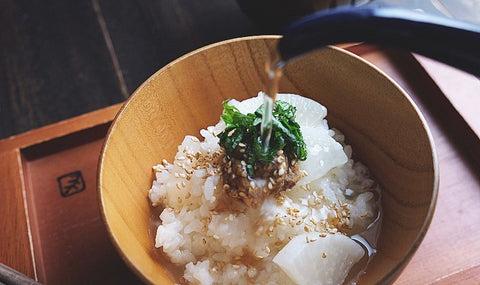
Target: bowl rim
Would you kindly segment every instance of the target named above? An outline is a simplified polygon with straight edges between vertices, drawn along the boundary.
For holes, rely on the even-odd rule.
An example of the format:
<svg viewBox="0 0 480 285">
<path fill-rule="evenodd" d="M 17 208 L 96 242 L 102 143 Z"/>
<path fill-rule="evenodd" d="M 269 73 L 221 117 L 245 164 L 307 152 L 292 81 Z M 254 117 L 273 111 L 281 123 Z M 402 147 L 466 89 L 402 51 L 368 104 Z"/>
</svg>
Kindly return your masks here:
<svg viewBox="0 0 480 285">
<path fill-rule="evenodd" d="M 103 175 L 103 164 L 108 143 L 113 132 L 116 128 L 117 122 L 122 116 L 124 112 L 146 85 L 161 73 L 187 58 L 204 51 L 215 47 L 242 41 L 261 40 L 271 39 L 278 40 L 283 37 L 279 35 L 258 35 L 252 36 L 240 37 L 224 40 L 201 47 L 181 56 L 162 67 L 151 75 L 128 97 L 114 117 L 108 130 L 102 145 L 98 161 L 97 168 L 96 184 L 97 198 L 102 221 L 108 233 L 109 237 L 120 256 L 130 269 L 145 282 L 149 284 L 156 284 L 144 274 L 142 269 L 137 267 L 130 259 L 120 246 L 117 238 L 109 225 L 104 205 L 102 177 Z M 402 271 L 410 261 L 423 240 L 430 225 L 435 211 L 439 189 L 439 169 L 437 153 L 432 134 L 426 120 L 418 106 L 403 88 L 387 74 L 373 64 L 359 56 L 347 50 L 334 46 L 327 46 L 329 48 L 345 54 L 356 59 L 367 65 L 385 78 L 398 89 L 413 108 L 419 119 L 427 136 L 432 157 L 433 177 L 433 186 L 432 197 L 428 209 L 427 215 L 421 228 L 412 245 L 400 262 L 399 262 L 376 283 L 378 284 L 389 284 L 396 280 Z"/>
</svg>

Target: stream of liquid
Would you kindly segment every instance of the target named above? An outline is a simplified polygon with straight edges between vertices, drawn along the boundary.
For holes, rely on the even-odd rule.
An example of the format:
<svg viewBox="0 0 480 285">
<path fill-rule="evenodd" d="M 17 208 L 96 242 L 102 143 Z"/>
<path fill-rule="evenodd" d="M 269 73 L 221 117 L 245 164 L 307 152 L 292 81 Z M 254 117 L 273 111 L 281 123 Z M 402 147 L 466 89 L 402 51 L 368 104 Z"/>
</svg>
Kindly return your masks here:
<svg viewBox="0 0 480 285">
<path fill-rule="evenodd" d="M 272 131 L 273 113 L 276 97 L 278 93 L 280 80 L 283 74 L 283 69 L 286 63 L 280 59 L 277 53 L 266 65 L 267 82 L 265 92 L 267 96 L 264 96 L 263 113 L 261 124 L 261 134 L 263 151 L 266 151 L 268 147 Z M 381 193 L 377 192 L 375 195 L 377 210 L 377 215 L 373 222 L 362 232 L 351 236 L 351 239 L 358 243 L 364 249 L 365 253 L 362 259 L 353 266 L 343 284 L 356 284 L 357 280 L 365 273 L 368 265 L 376 253 L 377 242 L 380 230 L 382 215 L 380 199 Z"/>
<path fill-rule="evenodd" d="M 263 114 L 261 124 L 261 135 L 263 150 L 266 151 L 269 144 L 272 131 L 273 113 L 276 97 L 278 90 L 280 78 L 282 77 L 283 71 L 284 62 L 277 59 L 267 62 L 266 67 L 267 81 L 266 88 L 265 92 L 267 96 L 264 97 Z"/>
</svg>

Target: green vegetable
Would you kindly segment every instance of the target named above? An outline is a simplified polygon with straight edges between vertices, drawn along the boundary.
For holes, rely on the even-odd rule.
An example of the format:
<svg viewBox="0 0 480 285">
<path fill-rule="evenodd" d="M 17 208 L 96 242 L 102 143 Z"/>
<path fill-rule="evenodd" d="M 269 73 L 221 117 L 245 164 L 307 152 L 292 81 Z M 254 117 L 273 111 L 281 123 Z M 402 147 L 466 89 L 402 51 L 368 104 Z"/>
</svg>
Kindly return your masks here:
<svg viewBox="0 0 480 285">
<path fill-rule="evenodd" d="M 263 109 L 263 105 L 258 108 L 255 113 L 243 114 L 235 107 L 228 105 L 228 100 L 223 102 L 224 111 L 221 117 L 226 124 L 225 130 L 218 135 L 220 139 L 220 146 L 225 149 L 227 156 L 231 157 L 242 142 L 245 146 L 245 157 L 247 172 L 250 177 L 254 176 L 254 171 L 256 163 L 267 164 L 272 162 L 276 154 L 279 150 L 283 150 L 286 156 L 292 159 L 305 160 L 307 156 L 306 147 L 299 125 L 295 120 L 296 114 L 296 108 L 288 103 L 283 101 L 276 101 L 273 112 L 272 133 L 268 147 L 264 150 L 262 146 L 262 140 L 260 134 L 261 121 Z"/>
</svg>

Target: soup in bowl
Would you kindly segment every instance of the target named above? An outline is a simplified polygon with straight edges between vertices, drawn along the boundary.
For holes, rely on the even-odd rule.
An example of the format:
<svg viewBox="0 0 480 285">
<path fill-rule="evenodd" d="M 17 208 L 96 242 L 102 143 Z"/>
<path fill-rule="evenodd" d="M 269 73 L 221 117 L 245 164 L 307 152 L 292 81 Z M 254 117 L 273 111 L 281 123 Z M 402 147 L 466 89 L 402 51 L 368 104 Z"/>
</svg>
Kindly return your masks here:
<svg viewBox="0 0 480 285">
<path fill-rule="evenodd" d="M 290 168 L 276 169 L 275 175 L 295 172 L 294 165 L 300 165 L 293 183 L 281 182 L 286 187 L 269 192 L 278 181 L 266 179 L 260 195 L 256 195 L 254 185 L 250 191 L 232 191 L 225 181 L 232 178 L 220 170 L 212 185 L 212 194 L 198 193 L 195 171 L 205 171 L 202 177 L 204 183 L 216 174 L 181 163 L 189 154 L 197 162 L 206 158 L 201 151 L 187 152 L 196 145 L 179 146 L 187 140 L 200 144 L 209 137 L 214 142 L 210 157 L 216 156 L 221 165 L 237 154 L 224 151 L 229 147 L 221 144 L 221 132 L 228 128 L 228 119 L 221 117 L 232 105 L 241 113 L 254 113 L 262 102 L 262 94 L 252 100 L 266 85 L 265 64 L 273 53 L 279 36 L 259 36 L 230 40 L 205 47 L 179 58 L 158 71 L 142 84 L 126 102 L 111 125 L 100 157 L 98 175 L 98 194 L 103 219 L 114 244 L 127 264 L 146 282 L 154 284 L 172 284 L 176 282 L 208 283 L 218 276 L 219 267 L 230 268 L 233 278 L 242 273 L 248 281 L 260 280 L 263 271 L 284 281 L 302 283 L 302 269 L 288 270 L 296 265 L 291 260 L 306 258 L 309 252 L 320 252 L 312 260 L 313 268 L 326 260 L 334 269 L 320 271 L 334 271 L 328 280 L 350 280 L 352 273 L 336 277 L 334 273 L 355 268 L 361 273 L 359 284 L 390 283 L 398 276 L 421 242 L 432 217 L 438 190 L 437 164 L 432 138 L 424 119 L 411 99 L 393 80 L 364 60 L 346 51 L 333 47 L 324 48 L 288 63 L 279 84 L 279 100 L 295 106 L 296 115 L 306 143 L 307 156 L 306 161 L 284 154 Z M 328 168 L 318 176 L 341 180 L 342 173 L 358 172 L 368 183 L 346 182 L 343 192 L 329 196 L 313 176 L 328 162 L 312 161 L 318 151 L 312 147 L 311 141 L 322 141 L 309 123 L 324 130 L 330 145 L 319 147 L 329 154 L 339 151 Z M 237 218 L 246 216 L 251 223 L 237 234 L 245 239 L 274 235 L 274 239 L 259 251 L 228 247 L 218 250 L 217 245 L 224 243 L 224 237 L 210 227 L 213 215 L 219 221 L 236 222 Z M 360 248 L 361 256 L 355 259 L 361 266 L 339 267 L 346 263 L 332 257 L 338 254 L 327 250 L 332 243 L 342 245 L 344 240 L 349 248 Z M 305 216 L 302 222 L 272 218 L 279 229 L 264 227 L 259 221 L 277 207 L 284 209 L 277 213 L 298 217 L 304 205 L 312 213 L 321 213 L 316 216 Z M 204 207 L 210 216 L 190 218 L 189 226 L 177 224 L 179 216 L 195 208 L 200 212 Z M 365 191 L 371 203 L 360 210 L 353 210 L 352 206 Z M 319 207 L 297 196 L 301 193 L 318 193 Z M 361 218 L 370 217 L 361 230 L 351 224 L 362 224 L 349 214 L 356 211 Z M 378 234 L 362 243 L 366 228 L 379 228 Z M 279 230 L 290 223 L 292 229 L 301 228 L 304 232 L 290 235 Z M 250 178 L 248 159 L 238 159 L 239 165 L 245 166 L 245 177 Z M 188 232 L 190 240 L 174 244 L 176 236 Z M 229 266 L 215 266 L 205 261 L 222 261 Z M 298 208 L 286 206 L 285 201 L 298 202 Z M 195 231 L 195 224 L 206 235 L 189 234 Z M 234 131 L 229 129 L 223 138 L 231 138 Z M 369 243 L 375 243 L 368 259 Z M 195 195 L 205 200 L 192 201 Z M 226 231 L 225 236 L 233 232 L 233 227 Z M 172 187 L 162 190 L 169 182 Z M 303 250 L 304 256 L 294 255 Z M 215 254 L 216 250 L 229 256 Z M 184 172 L 174 171 L 175 166 Z M 186 149 L 184 155 L 177 153 Z M 191 244 L 187 251 L 185 243 Z M 345 210 L 335 208 L 337 204 Z M 345 250 L 350 254 L 356 250 Z"/>
</svg>

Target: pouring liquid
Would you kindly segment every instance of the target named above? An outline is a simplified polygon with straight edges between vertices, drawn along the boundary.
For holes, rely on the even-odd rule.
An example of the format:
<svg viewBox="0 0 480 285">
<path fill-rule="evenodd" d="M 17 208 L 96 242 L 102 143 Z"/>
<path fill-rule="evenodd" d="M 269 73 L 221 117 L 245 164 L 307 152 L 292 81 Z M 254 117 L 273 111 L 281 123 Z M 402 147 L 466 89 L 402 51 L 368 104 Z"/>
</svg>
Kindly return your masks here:
<svg viewBox="0 0 480 285">
<path fill-rule="evenodd" d="M 266 94 L 265 98 L 264 96 L 263 113 L 261 124 L 261 132 L 262 146 L 264 151 L 266 151 L 268 147 L 272 131 L 273 111 L 274 107 L 280 79 L 282 77 L 283 71 L 284 62 L 276 59 L 266 63 L 266 69 L 267 77 Z"/>
<path fill-rule="evenodd" d="M 350 238 L 360 245 L 364 249 L 365 253 L 361 260 L 356 263 L 351 269 L 346 278 L 343 284 L 356 284 L 357 280 L 365 273 L 368 265 L 376 253 L 376 248 L 382 219 L 382 215 L 380 199 L 380 192 L 376 192 L 375 198 L 377 209 L 377 213 L 376 217 L 363 232 L 352 235 Z M 273 111 L 277 94 L 278 94 L 279 82 L 283 74 L 283 69 L 286 63 L 287 62 L 280 60 L 279 54 L 276 54 L 273 60 L 266 63 L 267 84 L 265 92 L 267 96 L 264 96 L 263 113 L 261 124 L 261 137 L 263 150 L 266 151 L 268 147 L 272 131 Z"/>
</svg>

